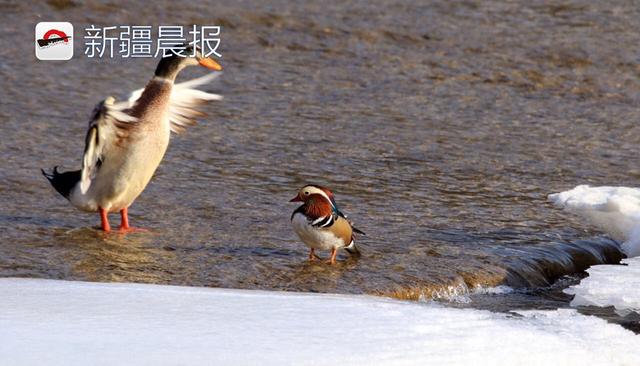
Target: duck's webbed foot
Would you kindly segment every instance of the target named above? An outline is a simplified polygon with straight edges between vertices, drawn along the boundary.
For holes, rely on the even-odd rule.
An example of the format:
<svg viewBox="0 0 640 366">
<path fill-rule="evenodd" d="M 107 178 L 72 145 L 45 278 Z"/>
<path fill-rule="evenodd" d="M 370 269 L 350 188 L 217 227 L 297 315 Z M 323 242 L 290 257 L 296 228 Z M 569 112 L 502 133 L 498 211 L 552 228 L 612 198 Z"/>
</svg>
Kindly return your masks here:
<svg viewBox="0 0 640 366">
<path fill-rule="evenodd" d="M 310 262 L 314 262 L 317 259 L 322 259 L 319 256 L 315 254 L 315 249 L 311 247 L 309 255 L 309 260 Z"/>
<path fill-rule="evenodd" d="M 148 229 L 130 227 L 128 217 L 128 208 L 125 208 L 120 211 L 121 217 L 121 224 L 119 228 L 119 232 L 121 233 L 140 232 L 148 232 Z"/>
</svg>

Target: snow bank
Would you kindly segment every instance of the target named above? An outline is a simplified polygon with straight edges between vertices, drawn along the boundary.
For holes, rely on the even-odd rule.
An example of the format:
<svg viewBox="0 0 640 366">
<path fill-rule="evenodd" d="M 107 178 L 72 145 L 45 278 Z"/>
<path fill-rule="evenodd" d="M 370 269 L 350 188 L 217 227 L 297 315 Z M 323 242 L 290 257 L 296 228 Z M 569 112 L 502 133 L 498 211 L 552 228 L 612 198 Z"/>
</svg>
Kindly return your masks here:
<svg viewBox="0 0 640 366">
<path fill-rule="evenodd" d="M 640 336 L 601 319 L 582 315 L 573 310 L 530 311 L 512 315 L 498 314 L 479 310 L 446 308 L 431 304 L 412 303 L 373 297 L 233 290 L 130 284 L 110 284 L 24 279 L 0 279 L 0 364 L 23 365 L 103 365 L 124 364 L 147 365 L 238 365 L 335 364 L 506 365 L 640 365 Z"/>
<path fill-rule="evenodd" d="M 621 242 L 623 251 L 630 257 L 640 255 L 640 189 L 624 187 L 591 187 L 587 185 L 580 185 L 571 190 L 549 195 L 549 200 L 553 202 L 558 206 L 588 219 L 595 225 L 609 234 L 615 239 Z"/>
<path fill-rule="evenodd" d="M 623 260 L 624 265 L 596 265 L 588 269 L 589 276 L 576 285 L 565 290 L 566 293 L 575 295 L 571 303 L 572 306 L 592 305 L 601 307 L 614 306 L 617 312 L 624 315 L 632 311 L 640 312 L 640 245 L 640 189 L 624 187 L 592 187 L 585 185 L 580 185 L 571 190 L 550 195 L 549 199 L 557 205 L 586 218 L 617 240 L 623 242 L 622 249 L 630 259 Z"/>
<path fill-rule="evenodd" d="M 640 313 L 640 257 L 636 257 L 623 260 L 622 263 L 627 265 L 599 265 L 593 266 L 588 269 L 589 277 L 582 280 L 579 284 L 564 290 L 567 293 L 575 296 L 571 303 L 572 306 L 582 306 L 587 305 L 603 307 L 610 306 L 614 306 L 617 312 L 622 315 L 625 315 L 632 311 Z"/>
</svg>

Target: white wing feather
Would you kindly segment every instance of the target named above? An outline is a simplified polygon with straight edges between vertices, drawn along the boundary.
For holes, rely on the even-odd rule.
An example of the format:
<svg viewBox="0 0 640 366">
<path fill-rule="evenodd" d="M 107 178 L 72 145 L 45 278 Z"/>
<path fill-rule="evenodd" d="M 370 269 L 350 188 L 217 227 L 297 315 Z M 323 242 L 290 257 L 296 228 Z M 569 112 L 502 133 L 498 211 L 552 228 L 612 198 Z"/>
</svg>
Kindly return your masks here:
<svg viewBox="0 0 640 366">
<path fill-rule="evenodd" d="M 95 176 L 101 160 L 104 146 L 118 137 L 118 129 L 127 124 L 137 122 L 137 118 L 127 114 L 127 110 L 133 107 L 142 94 L 144 88 L 133 91 L 128 97 L 127 101 L 116 103 L 112 96 L 97 105 L 94 111 L 94 116 L 90 123 L 86 138 L 86 143 L 82 166 L 80 186 L 82 193 L 86 193 L 91 185 L 91 181 Z M 187 127 L 196 123 L 195 118 L 205 115 L 196 108 L 205 102 L 222 99 L 221 95 L 206 92 L 194 88 L 208 83 L 218 77 L 222 73 L 211 73 L 201 77 L 174 85 L 171 92 L 169 108 L 169 118 L 172 132 L 181 133 Z"/>
<path fill-rule="evenodd" d="M 105 145 L 117 138 L 117 124 L 121 125 L 136 122 L 137 118 L 131 116 L 124 111 L 129 107 L 127 102 L 114 103 L 114 97 L 109 97 L 97 105 L 94 110 L 94 114 L 89 126 L 85 141 L 85 149 L 83 157 L 81 175 L 80 187 L 83 194 L 87 192 L 91 184 L 92 179 L 95 178 Z"/>
<path fill-rule="evenodd" d="M 220 95 L 206 92 L 195 88 L 199 86 L 204 85 L 217 78 L 221 73 L 217 72 L 208 74 L 201 77 L 173 85 L 170 99 L 169 112 L 169 118 L 171 125 L 171 130 L 176 133 L 183 132 L 186 127 L 196 124 L 195 118 L 205 115 L 196 108 L 207 101 L 220 100 L 224 97 Z M 128 98 L 128 106 L 132 107 L 142 94 L 144 88 L 133 91 Z"/>
</svg>

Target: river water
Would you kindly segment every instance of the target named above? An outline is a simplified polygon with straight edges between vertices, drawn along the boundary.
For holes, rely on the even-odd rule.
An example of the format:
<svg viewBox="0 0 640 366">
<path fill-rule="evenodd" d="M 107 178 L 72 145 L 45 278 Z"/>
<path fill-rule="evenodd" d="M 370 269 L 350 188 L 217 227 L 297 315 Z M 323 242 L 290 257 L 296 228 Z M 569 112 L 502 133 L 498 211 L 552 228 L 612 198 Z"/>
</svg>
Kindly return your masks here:
<svg viewBox="0 0 640 366">
<path fill-rule="evenodd" d="M 437 298 L 494 310 L 567 306 L 570 298 L 557 289 L 577 281 L 582 270 L 595 263 L 616 263 L 622 257 L 617 243 L 547 203 L 546 195 L 581 184 L 634 186 L 638 177 L 640 70 L 636 45 L 640 44 L 640 8 L 632 3 L 504 1 L 359 1 L 341 2 L 235 1 L 224 4 L 166 1 L 132 3 L 55 1 L 50 3 L 0 2 L 0 134 L 0 275 L 96 281 L 117 281 L 299 291 L 379 294 L 411 299 Z M 61 165 L 67 169 L 79 169 L 88 117 L 95 103 L 109 95 L 121 96 L 144 85 L 154 72 L 154 59 L 90 58 L 83 55 L 82 30 L 91 25 L 222 25 L 223 75 L 206 88 L 226 98 L 207 107 L 208 118 L 174 139 L 154 179 L 130 209 L 131 224 L 151 229 L 149 233 L 105 235 L 95 229 L 100 217 L 75 210 L 51 188 L 38 169 Z M 289 218 L 296 205 L 288 202 L 306 182 L 332 187 L 340 206 L 367 235 L 357 239 L 364 256 L 355 261 L 342 254 L 336 267 L 306 262 L 307 249 L 291 230 Z M 33 55 L 33 30 L 37 21 L 67 20 L 76 26 L 75 58 L 65 62 L 40 62 Z M 473 290 L 503 285 L 518 291 L 488 297 Z M 180 80 L 203 75 L 204 69 L 186 70 Z"/>
</svg>

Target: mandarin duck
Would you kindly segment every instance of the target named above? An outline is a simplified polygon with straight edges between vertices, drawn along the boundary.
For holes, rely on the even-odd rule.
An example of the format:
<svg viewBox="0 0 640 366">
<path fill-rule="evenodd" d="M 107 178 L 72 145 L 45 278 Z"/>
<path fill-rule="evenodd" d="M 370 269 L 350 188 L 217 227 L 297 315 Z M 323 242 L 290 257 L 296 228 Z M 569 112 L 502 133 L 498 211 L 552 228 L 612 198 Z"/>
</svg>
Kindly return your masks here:
<svg viewBox="0 0 640 366">
<path fill-rule="evenodd" d="M 360 254 L 354 240 L 354 233 L 365 234 L 360 230 L 355 228 L 343 213 L 337 207 L 333 193 L 327 188 L 316 185 L 306 185 L 300 189 L 297 195 L 289 202 L 304 202 L 291 214 L 291 221 L 294 230 L 299 237 L 310 249 L 309 260 L 313 261 L 316 257 L 315 250 L 331 250 L 329 264 L 335 264 L 338 249 L 344 249 L 352 255 L 356 256 Z"/>
</svg>

